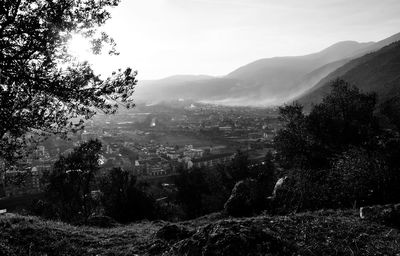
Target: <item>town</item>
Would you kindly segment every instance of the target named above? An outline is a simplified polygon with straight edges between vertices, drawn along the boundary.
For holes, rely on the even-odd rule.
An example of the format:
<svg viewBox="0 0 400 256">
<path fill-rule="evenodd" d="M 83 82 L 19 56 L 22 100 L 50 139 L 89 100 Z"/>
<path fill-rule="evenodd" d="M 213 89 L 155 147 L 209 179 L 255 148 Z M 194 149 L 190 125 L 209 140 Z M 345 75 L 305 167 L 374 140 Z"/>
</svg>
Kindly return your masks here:
<svg viewBox="0 0 400 256">
<path fill-rule="evenodd" d="M 51 171 L 53 165 L 61 155 L 66 155 L 82 142 L 97 138 L 104 145 L 100 158 L 101 174 L 113 168 L 119 167 L 135 176 L 140 180 L 151 182 L 165 181 L 177 174 L 179 168 L 189 169 L 197 167 L 203 167 L 212 168 L 220 164 L 227 164 L 238 151 L 247 152 L 250 160 L 261 164 L 267 152 L 272 151 L 272 142 L 274 136 L 281 126 L 277 109 L 270 108 L 238 107 L 221 106 L 177 100 L 173 102 L 155 104 L 151 105 L 139 104 L 133 109 L 120 109 L 118 113 L 112 116 L 99 114 L 87 122 L 83 130 L 70 134 L 65 138 L 58 136 L 52 136 L 38 145 L 24 161 L 19 161 L 17 165 L 7 169 L 2 178 L 2 186 L 0 190 L 0 197 L 13 197 L 39 193 L 43 191 L 42 177 L 45 173 Z"/>
</svg>

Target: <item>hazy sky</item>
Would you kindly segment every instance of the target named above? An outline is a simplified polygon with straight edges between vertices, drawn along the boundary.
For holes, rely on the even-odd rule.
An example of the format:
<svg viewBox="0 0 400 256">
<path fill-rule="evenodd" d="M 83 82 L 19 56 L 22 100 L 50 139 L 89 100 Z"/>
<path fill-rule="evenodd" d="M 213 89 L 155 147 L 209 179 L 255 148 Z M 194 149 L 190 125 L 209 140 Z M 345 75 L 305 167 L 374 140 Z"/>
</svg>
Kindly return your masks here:
<svg viewBox="0 0 400 256">
<path fill-rule="evenodd" d="M 351 40 L 366 42 L 380 40 L 400 31 L 400 0 L 122 0 L 121 5 L 112 11 L 112 18 L 103 28 L 118 42 L 119 57 L 89 57 L 83 51 L 84 47 L 77 41 L 71 47 L 84 58 L 88 58 L 98 72 L 106 74 L 117 68 L 129 66 L 139 71 L 138 79 L 155 79 L 177 74 L 197 74 L 224 75 L 245 64 L 261 58 L 278 56 L 301 55 L 321 50 L 338 41 Z"/>
</svg>

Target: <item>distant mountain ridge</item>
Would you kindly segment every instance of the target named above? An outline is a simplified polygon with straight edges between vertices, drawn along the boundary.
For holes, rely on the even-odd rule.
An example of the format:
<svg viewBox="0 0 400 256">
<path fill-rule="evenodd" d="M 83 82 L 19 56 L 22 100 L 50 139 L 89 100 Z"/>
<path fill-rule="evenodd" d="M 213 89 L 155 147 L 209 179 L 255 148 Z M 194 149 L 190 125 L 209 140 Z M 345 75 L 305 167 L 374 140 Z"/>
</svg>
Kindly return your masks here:
<svg viewBox="0 0 400 256">
<path fill-rule="evenodd" d="M 329 82 L 335 79 L 341 78 L 361 89 L 364 92 L 377 92 L 380 102 L 392 96 L 400 93 L 400 40 L 387 46 L 375 52 L 370 53 L 349 62 L 328 75 L 316 84 L 315 86 L 298 98 L 298 101 L 304 105 L 319 103 L 326 94 L 330 92 Z"/>
<path fill-rule="evenodd" d="M 154 103 L 154 102 L 184 99 L 224 105 L 245 105 L 262 106 L 279 105 L 297 98 L 307 93 L 330 74 L 352 60 L 379 49 L 400 39 L 400 33 L 378 42 L 359 43 L 354 41 L 345 41 L 337 43 L 319 52 L 303 56 L 267 58 L 258 60 L 238 68 L 222 77 L 182 75 L 174 76 L 159 80 L 149 81 L 139 81 L 136 93 L 136 99 Z"/>
</svg>

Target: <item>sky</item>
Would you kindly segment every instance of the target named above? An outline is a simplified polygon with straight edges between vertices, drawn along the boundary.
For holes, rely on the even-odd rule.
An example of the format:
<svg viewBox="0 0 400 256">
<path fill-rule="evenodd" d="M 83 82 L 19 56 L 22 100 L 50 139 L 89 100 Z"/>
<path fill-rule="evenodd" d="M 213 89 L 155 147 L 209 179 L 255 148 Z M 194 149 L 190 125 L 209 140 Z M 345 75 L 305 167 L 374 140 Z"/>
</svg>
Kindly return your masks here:
<svg viewBox="0 0 400 256">
<path fill-rule="evenodd" d="M 339 41 L 352 40 L 361 42 L 378 41 L 400 32 L 400 0 L 195 0 L 122 0 L 120 5 L 112 10 L 112 17 L 102 29 L 115 39 L 120 56 L 93 56 L 88 53 L 85 42 L 76 37 L 70 46 L 75 55 L 92 63 L 94 70 L 105 76 L 119 68 L 131 67 L 139 72 L 138 80 L 158 79 L 178 74 L 204 74 L 218 76 L 226 75 L 239 67 L 261 58 L 303 55 L 319 51 Z"/>
</svg>

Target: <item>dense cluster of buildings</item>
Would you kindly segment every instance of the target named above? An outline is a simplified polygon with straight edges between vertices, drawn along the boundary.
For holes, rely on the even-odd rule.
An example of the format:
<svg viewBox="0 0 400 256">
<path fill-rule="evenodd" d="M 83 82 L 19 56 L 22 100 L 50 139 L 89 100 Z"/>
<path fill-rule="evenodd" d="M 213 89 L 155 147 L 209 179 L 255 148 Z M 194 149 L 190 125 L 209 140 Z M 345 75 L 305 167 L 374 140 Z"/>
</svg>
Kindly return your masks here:
<svg viewBox="0 0 400 256">
<path fill-rule="evenodd" d="M 82 142 L 92 139 L 99 139 L 103 145 L 103 149 L 99 161 L 101 172 L 106 172 L 112 168 L 119 167 L 143 179 L 175 175 L 180 168 L 188 169 L 203 167 L 211 168 L 219 164 L 225 164 L 233 158 L 237 148 L 252 153 L 254 158 L 262 158 L 266 149 L 270 149 L 272 140 L 281 125 L 274 110 L 247 108 L 235 108 L 201 104 L 190 104 L 189 106 L 178 108 L 165 106 L 137 107 L 136 113 L 125 112 L 115 116 L 99 116 L 87 123 L 85 130 L 71 136 L 68 141 L 56 137 L 46 144 L 40 145 L 24 162 L 19 164 L 17 168 L 9 169 L 0 177 L 0 196 L 13 196 L 38 192 L 42 190 L 41 179 L 43 173 L 51 169 L 53 164 L 60 155 L 66 155 Z M 177 142 L 173 140 L 166 142 L 161 138 L 170 134 L 181 135 L 200 141 L 204 139 L 212 141 L 211 145 L 207 146 L 197 144 Z"/>
<path fill-rule="evenodd" d="M 234 155 L 234 153 L 223 153 L 221 152 L 226 151 L 224 147 L 207 147 L 195 148 L 191 145 L 186 145 L 183 147 L 175 147 L 158 145 L 155 152 L 148 152 L 145 147 L 141 149 L 143 154 L 139 154 L 138 160 L 135 161 L 135 166 L 134 171 L 137 176 L 155 176 L 176 174 L 178 168 L 189 169 L 196 167 L 206 166 L 210 167 L 218 163 L 223 164 L 230 160 Z"/>
<path fill-rule="evenodd" d="M 210 166 L 229 161 L 233 156 L 234 152 L 227 152 L 226 146 L 219 146 L 195 147 L 191 145 L 178 146 L 178 145 L 173 146 L 160 144 L 153 141 L 145 143 L 126 142 L 122 144 L 116 142 L 108 144 L 103 142 L 105 149 L 101 157 L 102 167 L 104 171 L 114 167 L 120 167 L 143 179 L 147 177 L 175 175 L 179 168 L 188 169 L 201 166 Z"/>
<path fill-rule="evenodd" d="M 0 162 L 0 197 L 11 197 L 38 193 L 43 190 L 42 177 L 45 172 L 51 170 L 52 167 L 56 159 L 51 157 L 49 153 L 44 146 L 38 146 L 36 150 L 29 157 L 17 162 L 13 167 L 7 167 L 4 162 Z"/>
</svg>

